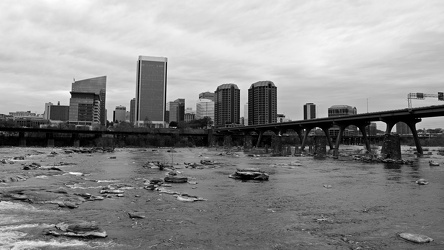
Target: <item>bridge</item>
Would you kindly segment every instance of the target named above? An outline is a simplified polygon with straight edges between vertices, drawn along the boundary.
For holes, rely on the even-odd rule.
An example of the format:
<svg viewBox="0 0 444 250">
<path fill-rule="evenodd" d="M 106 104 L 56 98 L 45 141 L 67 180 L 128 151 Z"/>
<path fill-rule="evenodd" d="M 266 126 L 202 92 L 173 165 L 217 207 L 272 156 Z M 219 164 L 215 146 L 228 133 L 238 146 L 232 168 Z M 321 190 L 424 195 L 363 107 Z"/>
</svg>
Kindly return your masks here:
<svg viewBox="0 0 444 250">
<path fill-rule="evenodd" d="M 19 141 L 18 146 L 26 146 L 26 142 L 30 135 L 35 134 L 43 135 L 43 139 L 45 139 L 47 147 L 54 147 L 55 138 L 60 137 L 69 137 L 75 147 L 79 147 L 80 143 L 80 138 L 83 136 L 89 136 L 93 138 L 100 138 L 105 137 L 116 138 L 120 138 L 128 136 L 138 136 L 153 135 L 170 136 L 175 135 L 183 137 L 203 137 L 207 140 L 212 135 L 209 135 L 210 131 L 203 129 L 180 129 L 158 128 L 149 128 L 132 131 L 122 131 L 100 130 L 89 130 L 69 129 L 47 128 L 34 128 L 12 127 L 0 127 L 0 134 L 17 134 Z"/>
<path fill-rule="evenodd" d="M 431 106 L 375 112 L 352 115 L 294 121 L 289 122 L 235 127 L 230 127 L 216 128 L 215 132 L 222 134 L 229 134 L 242 133 L 246 135 L 254 132 L 260 134 L 256 146 L 259 146 L 260 141 L 264 132 L 271 131 L 278 135 L 284 133 L 288 130 L 293 130 L 298 134 L 302 142 L 301 149 L 304 149 L 310 130 L 317 127 L 321 128 L 324 132 L 328 142 L 330 149 L 334 149 L 335 156 L 338 154 L 339 144 L 341 142 L 345 128 L 351 125 L 357 126 L 361 132 L 366 145 L 366 149 L 370 152 L 371 150 L 366 131 L 366 127 L 372 122 L 381 121 L 386 123 L 386 134 L 390 134 L 394 125 L 399 122 L 403 122 L 408 125 L 412 132 L 418 154 L 423 154 L 416 127 L 416 123 L 422 122 L 422 118 L 439 117 L 444 115 L 444 105 Z M 339 132 L 334 146 L 327 130 L 335 126 L 339 127 Z"/>
</svg>

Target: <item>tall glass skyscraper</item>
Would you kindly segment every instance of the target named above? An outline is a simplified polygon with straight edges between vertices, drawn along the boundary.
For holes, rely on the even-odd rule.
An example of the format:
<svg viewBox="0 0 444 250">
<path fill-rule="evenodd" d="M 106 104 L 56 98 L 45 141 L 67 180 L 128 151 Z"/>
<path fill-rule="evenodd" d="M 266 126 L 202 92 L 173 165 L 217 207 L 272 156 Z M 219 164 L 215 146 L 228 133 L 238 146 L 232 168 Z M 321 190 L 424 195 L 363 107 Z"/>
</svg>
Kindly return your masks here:
<svg viewBox="0 0 444 250">
<path fill-rule="evenodd" d="M 70 122 L 85 121 L 92 121 L 97 122 L 96 118 L 91 118 L 91 110 L 98 109 L 97 111 L 92 111 L 95 113 L 92 115 L 98 115 L 98 122 L 103 125 L 106 125 L 106 111 L 105 107 L 106 101 L 106 76 L 97 77 L 73 82 L 72 87 L 70 104 L 69 119 Z M 99 105 L 98 107 L 89 107 L 90 105 L 94 106 Z"/>
<path fill-rule="evenodd" d="M 313 119 L 317 118 L 316 117 L 316 105 L 313 103 L 306 103 L 303 108 L 304 118 L 304 120 Z"/>
<path fill-rule="evenodd" d="M 136 124 L 142 126 L 165 127 L 166 96 L 167 86 L 167 58 L 163 57 L 139 56 L 137 67 L 136 94 L 135 117 Z"/>
<path fill-rule="evenodd" d="M 240 90 L 236 84 L 231 83 L 229 84 L 223 84 L 218 87 L 215 92 L 215 115 L 214 120 L 215 127 L 236 126 L 240 121 Z"/>
<path fill-rule="evenodd" d="M 277 88 L 272 81 L 260 81 L 251 85 L 248 91 L 248 125 L 255 125 L 273 123 L 277 123 Z"/>
</svg>

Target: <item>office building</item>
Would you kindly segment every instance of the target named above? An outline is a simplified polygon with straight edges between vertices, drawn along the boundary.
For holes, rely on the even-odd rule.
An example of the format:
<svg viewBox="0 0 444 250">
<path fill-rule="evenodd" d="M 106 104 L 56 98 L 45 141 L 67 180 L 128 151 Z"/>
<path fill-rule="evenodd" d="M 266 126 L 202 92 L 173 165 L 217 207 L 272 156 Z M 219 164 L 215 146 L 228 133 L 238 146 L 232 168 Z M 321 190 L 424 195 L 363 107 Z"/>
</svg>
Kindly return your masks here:
<svg viewBox="0 0 444 250">
<path fill-rule="evenodd" d="M 304 113 L 304 120 L 313 119 L 317 118 L 316 117 L 316 108 L 315 104 L 311 103 L 306 103 L 304 106 L 303 115 Z"/>
<path fill-rule="evenodd" d="M 248 124 L 248 119 L 249 121 L 248 116 L 248 101 L 244 106 L 244 119 L 243 123 L 246 127 Z"/>
<path fill-rule="evenodd" d="M 335 105 L 328 108 L 328 117 L 333 117 L 342 116 L 353 115 L 357 114 L 357 110 L 356 107 L 352 107 L 347 105 Z M 353 136 L 358 135 L 358 130 L 356 126 L 352 125 L 347 127 L 344 131 L 344 136 Z M 330 127 L 329 132 L 330 136 L 336 136 L 338 135 L 340 130 L 338 126 L 335 126 L 331 128 Z"/>
<path fill-rule="evenodd" d="M 136 96 L 135 111 L 135 121 L 138 126 L 143 126 L 164 127 L 165 123 L 167 82 L 167 58 L 163 57 L 139 56 L 137 64 Z"/>
<path fill-rule="evenodd" d="M 347 105 L 335 105 L 329 108 L 328 109 L 328 117 L 335 117 L 339 116 L 352 115 L 357 114 L 357 110 L 356 107 L 352 107 Z"/>
<path fill-rule="evenodd" d="M 396 126 L 396 133 L 400 135 L 410 135 L 412 134 L 411 130 L 406 123 L 402 122 L 397 122 L 395 126 Z"/>
<path fill-rule="evenodd" d="M 101 102 L 100 95 L 93 92 L 80 92 L 70 91 L 71 95 L 69 109 L 69 124 L 80 125 L 94 125 L 101 124 Z"/>
<path fill-rule="evenodd" d="M 59 101 L 57 105 L 51 105 L 49 108 L 49 115 L 48 119 L 52 121 L 62 121 L 64 122 L 69 120 L 69 106 L 67 105 L 60 105 L 60 103 Z"/>
<path fill-rule="evenodd" d="M 48 120 L 49 120 L 50 112 L 50 107 L 53 105 L 50 101 L 49 103 L 45 103 L 45 109 L 43 115 L 43 119 Z"/>
<path fill-rule="evenodd" d="M 248 91 L 248 125 L 256 125 L 272 123 L 277 123 L 277 88 L 272 81 L 260 81 L 252 84 Z"/>
<path fill-rule="evenodd" d="M 199 99 L 199 100 L 196 104 L 196 114 L 195 118 L 197 119 L 201 119 L 205 117 L 208 117 L 212 120 L 210 121 L 214 121 L 214 101 L 213 101 L 209 99 Z"/>
<path fill-rule="evenodd" d="M 176 99 L 175 101 L 171 102 L 169 102 L 169 122 L 177 122 L 184 121 L 185 109 L 185 99 Z"/>
<path fill-rule="evenodd" d="M 135 122 L 135 109 L 136 99 L 134 98 L 130 100 L 130 115 L 129 122 L 132 124 L 136 123 Z"/>
<path fill-rule="evenodd" d="M 199 94 L 199 99 L 206 99 L 210 100 L 214 102 L 215 94 L 214 92 L 203 92 Z"/>
<path fill-rule="evenodd" d="M 118 105 L 113 112 L 113 121 L 114 123 L 118 123 L 126 120 L 126 107 L 124 106 Z"/>
<path fill-rule="evenodd" d="M 234 126 L 239 125 L 240 117 L 240 91 L 237 85 L 232 83 L 219 85 L 215 92 L 215 110 L 214 125 L 217 127 Z"/>
<path fill-rule="evenodd" d="M 99 105 L 99 111 L 97 111 L 99 114 L 99 118 L 98 123 L 102 125 L 106 125 L 106 110 L 105 106 L 106 102 L 106 86 L 107 76 L 101 76 L 99 77 L 91 78 L 78 81 L 74 81 L 72 84 L 72 93 L 74 93 L 75 98 L 88 98 L 90 99 L 87 103 L 91 104 L 91 101 Z M 71 106 L 71 100 L 70 103 L 70 115 L 69 122 L 84 121 L 82 120 L 75 120 L 80 117 L 83 119 L 90 116 L 90 114 L 75 113 L 77 112 L 81 112 L 89 110 L 89 108 L 78 107 L 78 104 L 83 103 L 80 99 L 79 102 L 76 101 L 72 102 L 73 106 Z M 90 94 L 98 95 L 99 98 L 94 97 Z M 82 95 L 82 93 L 87 93 L 87 95 Z"/>
<path fill-rule="evenodd" d="M 195 120 L 195 114 L 193 113 L 185 113 L 184 116 L 184 120 L 185 122 L 189 122 Z"/>
</svg>

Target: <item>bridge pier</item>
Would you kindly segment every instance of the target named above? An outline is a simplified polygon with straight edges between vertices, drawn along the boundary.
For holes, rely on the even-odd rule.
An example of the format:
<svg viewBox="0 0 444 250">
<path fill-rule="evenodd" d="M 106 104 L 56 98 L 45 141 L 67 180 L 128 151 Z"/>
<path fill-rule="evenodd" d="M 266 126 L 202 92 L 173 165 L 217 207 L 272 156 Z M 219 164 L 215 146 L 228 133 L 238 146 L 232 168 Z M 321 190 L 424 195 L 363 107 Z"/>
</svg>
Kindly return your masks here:
<svg viewBox="0 0 444 250">
<path fill-rule="evenodd" d="M 331 151 L 333 148 L 333 146 L 331 138 L 329 134 L 329 130 L 328 132 L 329 127 L 326 127 L 324 126 L 320 128 L 323 130 L 323 131 L 327 139 L 328 144 Z"/>
<path fill-rule="evenodd" d="M 247 149 L 251 149 L 253 145 L 252 141 L 252 137 L 249 133 L 248 135 L 245 135 L 244 140 L 244 148 Z"/>
<path fill-rule="evenodd" d="M 420 143 L 418 135 L 416 128 L 416 123 L 422 122 L 420 118 L 417 119 L 411 119 L 407 121 L 404 121 L 409 127 L 411 129 L 415 143 L 415 144 L 417 151 L 418 154 L 423 155 L 423 150 L 420 144 Z"/>
<path fill-rule="evenodd" d="M 26 141 L 25 132 L 19 132 L 19 147 L 26 147 Z"/>
<path fill-rule="evenodd" d="M 272 144 L 271 146 L 274 154 L 284 155 L 283 152 L 282 141 L 282 137 L 278 135 L 273 135 L 272 138 Z"/>
<path fill-rule="evenodd" d="M 303 138 L 301 145 L 301 151 L 304 151 L 305 145 L 308 138 L 309 132 L 310 134 L 311 129 L 307 129 L 309 128 L 305 129 L 304 137 Z"/>
<path fill-rule="evenodd" d="M 73 143 L 73 147 L 80 147 L 80 141 L 79 134 L 77 133 L 73 133 L 72 136 Z"/>
<path fill-rule="evenodd" d="M 256 144 L 256 148 L 258 148 L 260 145 L 261 139 L 262 141 L 263 131 L 260 131 L 259 134 L 258 139 Z"/>
<path fill-rule="evenodd" d="M 54 138 L 53 133 L 46 133 L 47 145 L 47 147 L 53 147 L 55 146 L 55 142 Z"/>
<path fill-rule="evenodd" d="M 401 158 L 401 150 L 400 139 L 399 135 L 397 135 L 385 134 L 383 143 L 381 151 L 381 155 L 384 155 L 384 158 L 388 158 L 398 160 L 402 159 Z"/>
<path fill-rule="evenodd" d="M 326 139 L 328 138 L 321 136 L 315 136 L 314 141 L 314 157 L 320 159 L 325 158 L 327 152 L 326 151 Z"/>
<path fill-rule="evenodd" d="M 364 142 L 366 146 L 366 150 L 369 152 L 371 152 L 371 149 L 370 144 L 367 137 L 366 127 L 369 125 L 369 122 L 364 123 L 358 124 L 357 125 L 357 126 L 359 129 L 362 135 Z"/>
<path fill-rule="evenodd" d="M 335 146 L 334 151 L 334 157 L 336 157 L 336 159 L 339 155 L 339 146 L 341 142 L 343 137 L 343 133 L 346 127 L 347 126 L 341 125 L 339 127 L 339 132 L 337 137 Z"/>
<path fill-rule="evenodd" d="M 223 144 L 225 148 L 226 147 L 230 148 L 232 145 L 232 139 L 231 135 L 226 135 L 224 136 L 224 140 Z"/>
</svg>

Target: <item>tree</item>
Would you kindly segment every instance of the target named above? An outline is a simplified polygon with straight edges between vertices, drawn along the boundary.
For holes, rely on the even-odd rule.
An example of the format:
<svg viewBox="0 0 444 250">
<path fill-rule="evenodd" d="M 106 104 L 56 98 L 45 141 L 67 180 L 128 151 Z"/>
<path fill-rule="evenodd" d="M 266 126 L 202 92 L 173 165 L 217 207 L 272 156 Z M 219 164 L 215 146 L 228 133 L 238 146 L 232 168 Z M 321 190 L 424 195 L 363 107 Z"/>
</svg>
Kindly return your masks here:
<svg viewBox="0 0 444 250">
<path fill-rule="evenodd" d="M 172 128 L 177 128 L 178 126 L 178 122 L 174 121 L 172 121 L 169 123 L 169 127 Z"/>
</svg>

